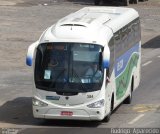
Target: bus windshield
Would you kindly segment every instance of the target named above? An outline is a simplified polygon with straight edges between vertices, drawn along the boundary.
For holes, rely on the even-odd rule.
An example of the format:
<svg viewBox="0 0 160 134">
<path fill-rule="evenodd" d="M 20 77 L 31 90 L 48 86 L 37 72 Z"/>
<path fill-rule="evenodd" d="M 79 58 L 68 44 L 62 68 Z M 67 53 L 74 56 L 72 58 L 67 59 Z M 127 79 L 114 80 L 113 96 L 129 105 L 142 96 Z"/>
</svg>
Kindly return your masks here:
<svg viewBox="0 0 160 134">
<path fill-rule="evenodd" d="M 45 44 L 40 44 L 37 49 L 36 57 L 35 62 L 35 82 L 36 88 L 43 90 L 51 91 L 55 92 L 72 93 L 77 92 L 75 93 L 84 92 L 90 92 L 100 90 L 102 85 L 103 77 L 103 69 L 101 68 L 101 64 L 100 60 L 101 60 L 102 47 L 98 45 L 91 44 L 77 43 L 43 43 Z"/>
</svg>

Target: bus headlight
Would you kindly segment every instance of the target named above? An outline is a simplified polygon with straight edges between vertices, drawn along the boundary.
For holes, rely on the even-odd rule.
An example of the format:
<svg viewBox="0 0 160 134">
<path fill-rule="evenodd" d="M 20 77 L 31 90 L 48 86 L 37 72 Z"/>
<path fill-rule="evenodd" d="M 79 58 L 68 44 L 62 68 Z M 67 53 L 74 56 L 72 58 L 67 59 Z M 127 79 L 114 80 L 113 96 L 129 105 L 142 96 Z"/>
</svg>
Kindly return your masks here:
<svg viewBox="0 0 160 134">
<path fill-rule="evenodd" d="M 101 100 L 100 100 L 96 102 L 92 103 L 88 105 L 87 106 L 87 107 L 92 108 L 100 108 L 104 106 L 104 99 L 103 99 Z"/>
<path fill-rule="evenodd" d="M 44 107 L 49 105 L 35 98 L 32 98 L 32 102 L 34 106 L 37 106 Z"/>
</svg>

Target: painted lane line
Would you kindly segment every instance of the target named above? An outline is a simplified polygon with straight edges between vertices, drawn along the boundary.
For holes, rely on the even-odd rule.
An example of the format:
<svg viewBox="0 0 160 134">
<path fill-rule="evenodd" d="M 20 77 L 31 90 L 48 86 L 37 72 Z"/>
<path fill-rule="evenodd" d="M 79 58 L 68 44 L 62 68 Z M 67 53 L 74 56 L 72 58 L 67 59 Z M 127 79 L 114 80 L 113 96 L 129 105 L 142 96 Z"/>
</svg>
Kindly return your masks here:
<svg viewBox="0 0 160 134">
<path fill-rule="evenodd" d="M 145 114 L 141 114 L 128 123 L 128 124 L 132 125 L 130 124 L 133 124 L 142 118 Z"/>
<path fill-rule="evenodd" d="M 141 66 L 146 66 L 151 63 L 153 62 L 151 61 L 149 61 L 145 63 Z"/>
</svg>

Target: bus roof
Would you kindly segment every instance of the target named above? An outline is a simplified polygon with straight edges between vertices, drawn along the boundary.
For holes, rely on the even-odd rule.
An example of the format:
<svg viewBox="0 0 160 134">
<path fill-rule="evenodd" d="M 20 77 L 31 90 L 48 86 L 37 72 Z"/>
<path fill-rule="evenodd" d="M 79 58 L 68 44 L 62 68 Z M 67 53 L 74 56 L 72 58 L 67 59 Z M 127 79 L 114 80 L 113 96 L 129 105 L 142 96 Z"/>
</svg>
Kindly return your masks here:
<svg viewBox="0 0 160 134">
<path fill-rule="evenodd" d="M 105 33 L 105 43 L 108 35 L 108 40 L 110 39 L 113 34 L 114 33 L 126 25 L 130 22 L 139 17 L 138 12 L 135 10 L 131 8 L 115 7 L 85 7 L 80 10 L 65 17 L 59 20 L 58 22 L 45 32 L 45 34 L 41 40 L 43 43 L 44 39 L 48 40 L 46 34 L 51 35 L 51 32 L 54 37 L 57 42 L 66 40 L 72 42 L 72 41 L 76 41 L 80 42 L 81 41 L 91 43 L 95 42 L 99 43 L 103 45 L 104 38 L 103 36 Z"/>
</svg>

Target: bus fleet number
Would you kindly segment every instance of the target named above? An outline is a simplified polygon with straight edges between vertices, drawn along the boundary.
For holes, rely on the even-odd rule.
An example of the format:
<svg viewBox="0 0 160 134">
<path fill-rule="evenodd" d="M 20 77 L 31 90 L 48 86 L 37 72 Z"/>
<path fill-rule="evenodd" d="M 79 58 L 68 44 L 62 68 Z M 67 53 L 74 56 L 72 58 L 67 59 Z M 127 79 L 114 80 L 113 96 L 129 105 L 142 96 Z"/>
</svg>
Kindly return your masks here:
<svg viewBox="0 0 160 134">
<path fill-rule="evenodd" d="M 87 98 L 93 98 L 93 95 L 87 95 Z"/>
</svg>

